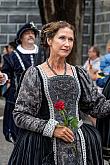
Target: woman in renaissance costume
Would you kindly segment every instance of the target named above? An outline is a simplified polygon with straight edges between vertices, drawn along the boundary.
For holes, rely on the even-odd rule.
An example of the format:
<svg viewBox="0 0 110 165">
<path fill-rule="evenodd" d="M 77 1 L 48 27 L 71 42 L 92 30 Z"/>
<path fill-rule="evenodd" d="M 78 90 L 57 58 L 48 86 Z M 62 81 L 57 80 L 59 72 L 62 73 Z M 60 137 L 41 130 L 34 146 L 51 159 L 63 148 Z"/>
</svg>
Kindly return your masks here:
<svg viewBox="0 0 110 165">
<path fill-rule="evenodd" d="M 70 24 L 64 21 L 58 21 L 49 23 L 43 26 L 41 33 L 41 37 L 42 45 L 49 48 L 49 58 L 43 63 L 35 67 L 33 66 L 28 69 L 25 74 L 19 92 L 15 108 L 13 112 L 13 117 L 16 124 L 20 129 L 19 135 L 17 138 L 13 151 L 9 160 L 8 165 L 67 165 L 103 165 L 102 150 L 100 137 L 96 128 L 88 124 L 83 123 L 80 115 L 80 111 L 89 115 L 100 118 L 106 116 L 110 113 L 110 100 L 107 101 L 104 95 L 100 94 L 94 86 L 92 81 L 84 69 L 78 66 L 72 66 L 66 62 L 66 57 L 70 54 L 72 49 L 74 45 L 75 37 L 75 28 Z"/>
</svg>

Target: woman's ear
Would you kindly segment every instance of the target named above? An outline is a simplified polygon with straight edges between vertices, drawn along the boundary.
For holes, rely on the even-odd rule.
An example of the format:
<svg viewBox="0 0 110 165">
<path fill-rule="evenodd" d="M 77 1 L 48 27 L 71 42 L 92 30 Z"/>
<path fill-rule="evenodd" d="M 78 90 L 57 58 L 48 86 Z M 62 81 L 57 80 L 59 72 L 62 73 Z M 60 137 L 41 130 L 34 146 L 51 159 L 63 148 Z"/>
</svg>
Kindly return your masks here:
<svg viewBox="0 0 110 165">
<path fill-rule="evenodd" d="M 52 40 L 48 38 L 47 37 L 47 42 L 50 47 L 52 43 Z"/>
</svg>

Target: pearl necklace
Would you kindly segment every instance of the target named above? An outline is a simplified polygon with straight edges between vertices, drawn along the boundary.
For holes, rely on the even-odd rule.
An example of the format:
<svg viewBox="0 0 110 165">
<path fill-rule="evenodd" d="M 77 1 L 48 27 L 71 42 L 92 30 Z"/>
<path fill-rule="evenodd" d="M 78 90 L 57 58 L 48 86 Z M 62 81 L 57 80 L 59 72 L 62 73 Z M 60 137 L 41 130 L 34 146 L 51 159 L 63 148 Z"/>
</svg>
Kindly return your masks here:
<svg viewBox="0 0 110 165">
<path fill-rule="evenodd" d="M 56 75 L 58 75 L 56 72 L 51 66 L 48 61 L 48 60 L 47 58 L 46 62 L 50 70 Z M 64 70 L 64 74 L 62 75 L 66 75 L 67 68 L 66 64 L 66 60 L 65 62 L 64 65 L 65 63 Z"/>
</svg>

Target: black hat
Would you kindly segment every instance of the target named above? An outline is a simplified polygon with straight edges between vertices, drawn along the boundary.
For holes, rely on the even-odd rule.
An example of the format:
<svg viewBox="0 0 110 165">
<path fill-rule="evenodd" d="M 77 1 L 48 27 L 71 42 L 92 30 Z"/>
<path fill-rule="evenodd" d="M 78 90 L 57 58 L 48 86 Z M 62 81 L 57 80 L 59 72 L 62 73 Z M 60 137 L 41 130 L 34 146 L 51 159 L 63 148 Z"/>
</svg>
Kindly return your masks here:
<svg viewBox="0 0 110 165">
<path fill-rule="evenodd" d="M 17 33 L 16 39 L 16 43 L 19 44 L 21 43 L 20 39 L 23 33 L 28 30 L 33 30 L 33 31 L 35 35 L 35 38 L 39 32 L 39 31 L 36 27 L 33 22 L 29 22 L 31 23 L 26 23 L 25 25 L 21 27 Z"/>
</svg>

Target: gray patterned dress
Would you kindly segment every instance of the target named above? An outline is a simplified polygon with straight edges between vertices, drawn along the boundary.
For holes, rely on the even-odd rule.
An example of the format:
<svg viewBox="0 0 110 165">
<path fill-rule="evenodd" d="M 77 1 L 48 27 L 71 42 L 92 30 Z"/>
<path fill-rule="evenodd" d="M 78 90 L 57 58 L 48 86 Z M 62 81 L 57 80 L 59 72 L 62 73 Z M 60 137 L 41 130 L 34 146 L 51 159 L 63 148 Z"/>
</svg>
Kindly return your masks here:
<svg viewBox="0 0 110 165">
<path fill-rule="evenodd" d="M 19 135 L 17 140 L 13 151 L 9 161 L 8 165 L 65 165 L 103 165 L 101 145 L 100 137 L 97 131 L 93 126 L 83 123 L 79 114 L 80 110 L 87 114 L 93 115 L 95 117 L 102 117 L 110 113 L 110 101 L 106 101 L 104 96 L 98 93 L 91 80 L 87 76 L 85 72 L 82 68 L 78 67 L 78 77 L 75 67 L 72 66 L 73 76 L 65 75 L 60 75 L 51 77 L 47 77 L 47 76 L 41 66 L 36 67 L 30 67 L 27 71 L 23 80 L 17 100 L 15 109 L 13 113 L 14 120 L 17 126 L 20 127 Z M 64 100 L 66 109 L 69 117 L 69 115 L 77 116 L 79 121 L 77 130 L 75 130 L 75 139 L 73 143 L 68 143 L 61 140 L 52 136 L 56 125 L 59 123 L 63 123 L 63 119 L 59 112 L 54 109 L 54 104 L 58 99 Z M 77 150 L 76 153 L 73 149 L 73 144 L 74 144 Z M 78 79 L 78 78 L 80 78 L 80 83 Z"/>
</svg>

